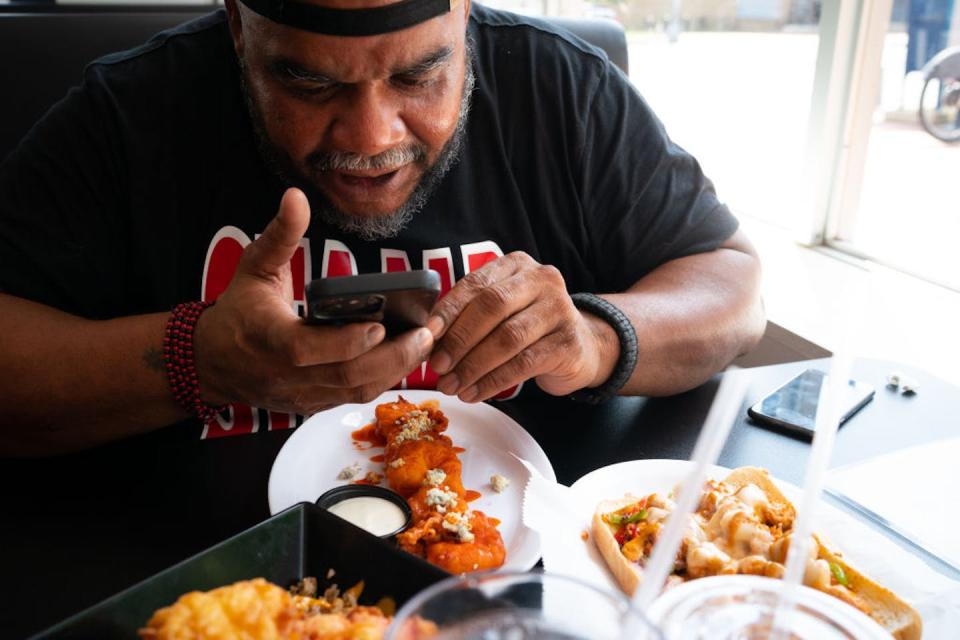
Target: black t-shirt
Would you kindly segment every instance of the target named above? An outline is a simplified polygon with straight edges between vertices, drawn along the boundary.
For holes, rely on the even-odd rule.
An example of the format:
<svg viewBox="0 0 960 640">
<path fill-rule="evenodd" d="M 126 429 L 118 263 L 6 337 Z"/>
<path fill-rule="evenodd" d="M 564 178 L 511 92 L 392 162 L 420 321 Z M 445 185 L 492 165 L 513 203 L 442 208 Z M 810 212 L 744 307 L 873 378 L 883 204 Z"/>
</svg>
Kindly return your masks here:
<svg viewBox="0 0 960 640">
<path fill-rule="evenodd" d="M 284 187 L 262 164 L 240 89 L 239 72 L 223 10 L 160 34 L 141 47 L 104 57 L 87 67 L 83 83 L 50 110 L 0 168 L 0 290 L 86 317 L 99 319 L 167 310 L 183 300 L 214 299 L 228 283 L 242 248 L 259 234 L 275 213 Z M 714 249 L 735 232 L 737 221 L 719 201 L 696 161 L 671 141 L 638 92 L 602 52 L 544 22 L 474 5 L 468 29 L 475 42 L 476 85 L 461 159 L 406 229 L 390 240 L 362 241 L 314 218 L 292 266 L 300 301 L 303 282 L 329 275 L 426 268 L 439 269 L 446 288 L 494 256 L 520 250 L 561 270 L 570 291 L 620 292 L 667 260 Z M 241 411 L 205 435 L 293 426 L 261 411 L 242 418 Z M 431 386 L 422 371 L 405 382 L 409 386 Z"/>
</svg>

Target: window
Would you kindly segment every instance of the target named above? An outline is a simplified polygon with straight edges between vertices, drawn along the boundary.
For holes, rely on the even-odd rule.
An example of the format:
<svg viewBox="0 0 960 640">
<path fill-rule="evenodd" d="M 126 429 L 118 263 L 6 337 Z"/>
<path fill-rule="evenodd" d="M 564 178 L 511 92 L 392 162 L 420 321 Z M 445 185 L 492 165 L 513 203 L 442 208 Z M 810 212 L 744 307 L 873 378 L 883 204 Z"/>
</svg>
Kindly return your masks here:
<svg viewBox="0 0 960 640">
<path fill-rule="evenodd" d="M 687 1 L 675 4 L 667 0 L 630 0 L 626 2 L 561 2 L 554 0 L 495 0 L 486 4 L 524 13 L 611 17 L 624 25 L 628 41 L 631 79 L 664 123 L 671 137 L 696 157 L 715 184 L 720 198 L 739 216 L 750 216 L 788 228 L 796 225 L 793 193 L 801 187 L 807 125 L 819 48 L 819 2 L 800 0 Z"/>
<path fill-rule="evenodd" d="M 960 198 L 956 185 L 960 179 L 960 141 L 948 144 L 924 130 L 919 115 L 924 84 L 923 67 L 936 55 L 952 45 L 960 68 L 960 3 L 953 0 L 904 0 L 875 3 L 878 16 L 866 24 L 856 56 L 864 61 L 863 72 L 857 80 L 865 99 L 850 103 L 847 130 L 849 157 L 845 171 L 849 179 L 837 188 L 837 206 L 831 211 L 826 240 L 842 249 L 860 254 L 960 291 L 960 262 L 955 245 L 960 233 Z M 923 105 L 932 128 L 946 137 L 960 136 L 960 69 L 944 79 L 928 82 Z"/>
</svg>

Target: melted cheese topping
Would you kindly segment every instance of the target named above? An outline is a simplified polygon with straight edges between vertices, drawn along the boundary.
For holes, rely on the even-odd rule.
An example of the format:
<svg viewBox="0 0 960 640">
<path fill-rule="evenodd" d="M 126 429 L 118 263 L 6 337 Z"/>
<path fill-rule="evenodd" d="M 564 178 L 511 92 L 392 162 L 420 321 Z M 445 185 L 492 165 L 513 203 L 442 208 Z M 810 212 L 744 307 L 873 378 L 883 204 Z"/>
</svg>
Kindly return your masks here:
<svg viewBox="0 0 960 640">
<path fill-rule="evenodd" d="M 722 482 L 710 480 L 706 484 L 698 508 L 690 517 L 675 564 L 677 577 L 682 580 L 725 574 L 748 574 L 782 578 L 790 542 L 792 522 L 784 518 L 783 511 L 771 505 L 764 491 L 755 485 L 749 484 L 736 490 Z M 676 505 L 671 498 L 654 493 L 645 499 L 644 517 L 638 521 L 616 522 L 628 512 L 634 513 L 636 508 L 625 508 L 604 517 L 614 529 L 623 554 L 627 559 L 643 566 L 648 559 L 661 525 Z M 837 596 L 870 613 L 855 593 L 833 581 L 831 567 L 826 560 L 818 559 L 818 545 L 812 540 L 803 584 Z"/>
</svg>

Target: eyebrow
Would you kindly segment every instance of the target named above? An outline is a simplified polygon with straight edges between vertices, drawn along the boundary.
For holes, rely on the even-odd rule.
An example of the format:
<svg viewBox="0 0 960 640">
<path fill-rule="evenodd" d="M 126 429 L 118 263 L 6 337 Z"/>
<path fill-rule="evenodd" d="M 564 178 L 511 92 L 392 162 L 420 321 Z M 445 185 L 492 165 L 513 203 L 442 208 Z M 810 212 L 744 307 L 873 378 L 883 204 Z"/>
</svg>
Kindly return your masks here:
<svg viewBox="0 0 960 640">
<path fill-rule="evenodd" d="M 275 75 L 298 81 L 308 82 L 318 84 L 330 84 L 337 83 L 337 80 L 321 72 L 306 68 L 290 58 L 280 58 L 270 63 L 269 67 Z M 440 67 L 449 61 L 453 53 L 452 47 L 444 46 L 425 56 L 411 65 L 393 71 L 391 75 L 399 75 L 414 76 L 426 74 Z"/>
<path fill-rule="evenodd" d="M 404 75 L 413 76 L 425 74 L 438 68 L 448 62 L 453 53 L 453 48 L 448 46 L 444 46 L 428 54 L 420 60 L 409 66 L 404 68 L 395 70 L 392 75 Z"/>
<path fill-rule="evenodd" d="M 305 68 L 294 61 L 287 58 L 280 58 L 270 63 L 270 69 L 275 75 L 285 77 L 292 80 L 299 81 L 305 81 L 320 84 L 328 84 L 336 82 L 327 75 Z"/>
</svg>

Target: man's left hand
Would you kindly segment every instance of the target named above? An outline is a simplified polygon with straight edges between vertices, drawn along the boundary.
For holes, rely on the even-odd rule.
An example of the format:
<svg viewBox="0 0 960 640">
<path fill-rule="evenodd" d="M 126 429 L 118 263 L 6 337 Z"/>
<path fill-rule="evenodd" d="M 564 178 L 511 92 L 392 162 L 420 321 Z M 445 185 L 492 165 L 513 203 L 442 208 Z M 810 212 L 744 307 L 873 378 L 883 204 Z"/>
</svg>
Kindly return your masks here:
<svg viewBox="0 0 960 640">
<path fill-rule="evenodd" d="M 437 344 L 429 360 L 430 365 L 439 375 L 438 390 L 468 402 L 481 401 L 533 377 L 545 392 L 554 395 L 565 395 L 585 387 L 597 386 L 608 378 L 618 357 L 619 345 L 615 332 L 603 321 L 580 312 L 569 297 L 562 274 L 553 266 L 539 264 L 524 252 L 515 252 L 490 262 L 466 276 L 437 303 L 427 326 L 433 333 Z"/>
</svg>

